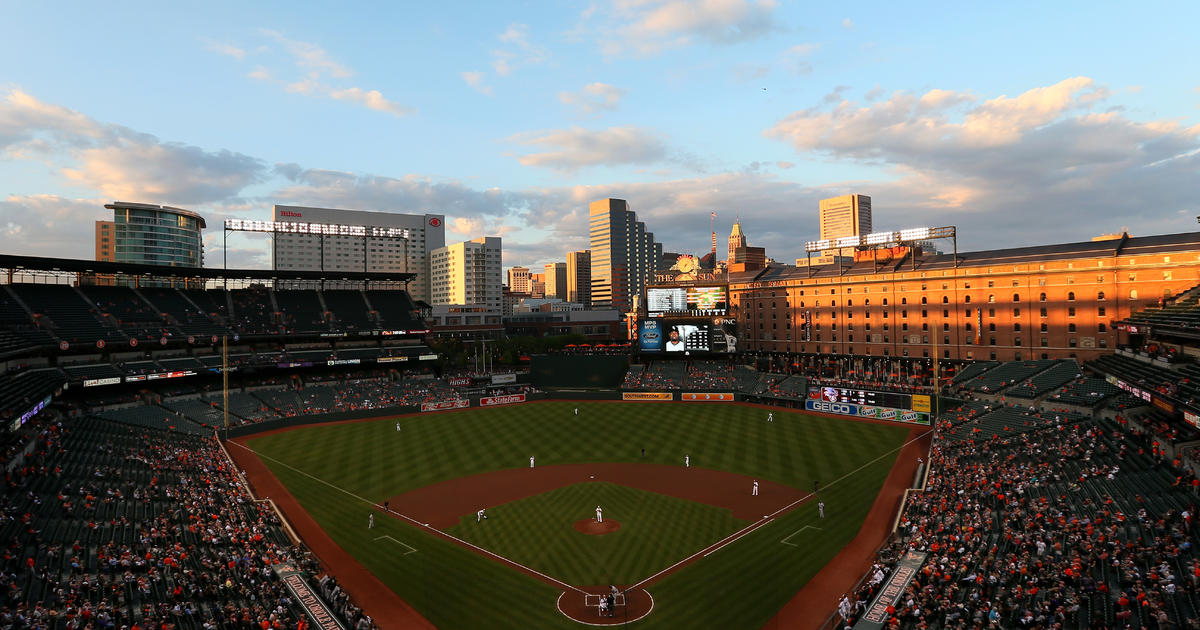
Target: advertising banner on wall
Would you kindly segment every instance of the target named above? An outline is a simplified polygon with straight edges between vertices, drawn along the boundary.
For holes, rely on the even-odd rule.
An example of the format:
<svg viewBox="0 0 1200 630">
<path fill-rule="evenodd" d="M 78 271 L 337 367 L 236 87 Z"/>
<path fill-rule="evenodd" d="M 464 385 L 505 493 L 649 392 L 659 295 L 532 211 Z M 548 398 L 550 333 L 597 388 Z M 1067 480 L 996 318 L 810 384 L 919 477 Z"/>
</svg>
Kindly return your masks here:
<svg viewBox="0 0 1200 630">
<path fill-rule="evenodd" d="M 508 395 L 488 397 L 484 397 L 480 399 L 480 406 L 491 406 L 521 403 L 526 401 L 526 394 L 516 394 L 514 395 Z"/>
<path fill-rule="evenodd" d="M 340 621 L 327 604 L 315 591 L 311 589 L 299 571 L 289 564 L 279 564 L 274 567 L 274 571 L 288 590 L 292 593 L 294 600 L 300 604 L 306 615 L 312 628 L 323 630 L 345 630 L 345 626 Z"/>
<path fill-rule="evenodd" d="M 871 630 L 882 629 L 887 622 L 889 616 L 887 610 L 889 606 L 895 606 L 903 595 L 908 585 L 916 575 L 928 554 L 922 552 L 908 551 L 901 557 L 896 569 L 883 584 L 878 593 L 854 628 L 856 630 Z"/>
<path fill-rule="evenodd" d="M 445 410 L 456 409 L 460 409 L 469 407 L 469 400 L 459 399 L 460 400 L 445 401 L 422 403 L 421 408 L 422 412 Z"/>
<path fill-rule="evenodd" d="M 861 405 L 850 403 L 834 402 L 810 399 L 805 401 L 805 408 L 810 411 L 905 423 L 911 424 L 930 425 L 929 414 L 921 412 L 884 407 Z"/>
<path fill-rule="evenodd" d="M 449 384 L 452 386 L 469 386 L 471 383 L 471 377 L 453 377 L 448 379 L 447 379 Z"/>
<path fill-rule="evenodd" d="M 673 395 L 669 392 L 622 392 L 622 400 L 629 401 L 669 401 L 673 400 Z"/>
<path fill-rule="evenodd" d="M 508 374 L 496 374 L 492 375 L 491 382 L 493 384 L 507 384 L 516 383 L 517 379 L 517 375 L 513 372 Z"/>
<path fill-rule="evenodd" d="M 686 401 L 717 402 L 730 402 L 735 400 L 733 393 L 681 393 L 681 400 Z"/>
</svg>

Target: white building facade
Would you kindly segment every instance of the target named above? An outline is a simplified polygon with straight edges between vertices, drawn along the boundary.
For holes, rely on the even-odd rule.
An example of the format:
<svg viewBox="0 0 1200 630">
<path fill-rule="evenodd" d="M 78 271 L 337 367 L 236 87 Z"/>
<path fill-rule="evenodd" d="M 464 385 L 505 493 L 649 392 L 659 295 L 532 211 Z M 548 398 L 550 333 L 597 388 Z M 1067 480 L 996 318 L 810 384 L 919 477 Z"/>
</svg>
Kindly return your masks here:
<svg viewBox="0 0 1200 630">
<path fill-rule="evenodd" d="M 482 306 L 498 314 L 502 309 L 502 249 L 500 237 L 483 237 L 435 249 L 431 253 L 431 305 L 467 305 Z"/>
<path fill-rule="evenodd" d="M 396 272 L 414 273 L 416 277 L 408 287 L 413 299 L 431 303 L 431 252 L 445 246 L 445 216 L 440 214 L 419 215 L 355 210 L 276 205 L 272 212 L 272 220 L 314 223 L 409 229 L 409 239 L 366 238 L 347 236 L 324 236 L 301 234 L 277 234 L 272 248 L 273 269 L 291 271 L 299 270 L 335 272 L 341 271 Z"/>
</svg>

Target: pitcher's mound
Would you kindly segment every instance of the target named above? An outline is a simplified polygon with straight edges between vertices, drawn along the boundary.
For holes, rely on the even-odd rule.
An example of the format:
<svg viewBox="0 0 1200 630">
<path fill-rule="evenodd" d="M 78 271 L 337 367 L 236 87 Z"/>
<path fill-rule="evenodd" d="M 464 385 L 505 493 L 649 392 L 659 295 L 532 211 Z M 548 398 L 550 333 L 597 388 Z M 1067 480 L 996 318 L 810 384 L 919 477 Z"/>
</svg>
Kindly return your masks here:
<svg viewBox="0 0 1200 630">
<path fill-rule="evenodd" d="M 621 526 L 620 522 L 610 519 L 606 519 L 602 522 L 597 522 L 593 519 L 584 519 L 575 522 L 573 525 L 576 530 L 582 533 L 592 535 L 601 535 L 610 533 L 618 530 Z"/>
</svg>

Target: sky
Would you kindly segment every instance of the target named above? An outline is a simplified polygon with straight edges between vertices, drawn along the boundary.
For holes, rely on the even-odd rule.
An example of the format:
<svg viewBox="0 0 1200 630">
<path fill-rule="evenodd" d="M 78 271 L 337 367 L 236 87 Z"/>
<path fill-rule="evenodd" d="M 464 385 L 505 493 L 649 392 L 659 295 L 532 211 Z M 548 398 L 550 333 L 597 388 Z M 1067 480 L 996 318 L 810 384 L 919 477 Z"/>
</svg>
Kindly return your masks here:
<svg viewBox="0 0 1200 630">
<path fill-rule="evenodd" d="M 268 219 L 274 203 L 447 216 L 447 243 L 490 235 L 504 238 L 504 264 L 537 267 L 587 247 L 587 203 L 608 197 L 624 198 L 668 251 L 702 254 L 708 250 L 711 211 L 722 249 L 733 221 L 740 220 L 749 242 L 780 262 L 793 262 L 818 235 L 817 200 L 851 192 L 872 196 L 875 230 L 956 225 L 960 251 L 1078 241 L 1126 228 L 1133 236 L 1194 231 L 1200 210 L 1200 49 L 1193 31 L 1200 18 L 1200 2 L 804 3 L 779 0 L 617 0 L 484 3 L 41 3 L 0 0 L 6 28 L 0 42 L 0 253 L 92 258 L 94 222 L 112 215 L 102 205 L 117 199 L 195 209 L 208 220 L 206 263 L 220 265 L 224 218 Z M 229 267 L 268 268 L 267 238 L 234 234 L 228 241 Z"/>
</svg>

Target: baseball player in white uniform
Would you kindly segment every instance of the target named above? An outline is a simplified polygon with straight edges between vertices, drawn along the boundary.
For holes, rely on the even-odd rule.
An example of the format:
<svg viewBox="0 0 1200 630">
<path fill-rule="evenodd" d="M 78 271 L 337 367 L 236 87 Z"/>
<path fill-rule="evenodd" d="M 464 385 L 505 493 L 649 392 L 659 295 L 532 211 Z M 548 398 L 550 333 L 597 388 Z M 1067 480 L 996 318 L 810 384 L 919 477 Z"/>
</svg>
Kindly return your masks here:
<svg viewBox="0 0 1200 630">
<path fill-rule="evenodd" d="M 477 523 L 487 518 L 486 514 L 485 513 L 485 509 L 479 509 L 477 512 Z"/>
<path fill-rule="evenodd" d="M 759 492 L 759 484 L 756 479 L 755 481 L 754 479 L 752 486 L 752 496 L 758 496 Z"/>
<path fill-rule="evenodd" d="M 773 412 L 769 412 L 767 420 L 769 422 L 773 422 Z"/>
<path fill-rule="evenodd" d="M 369 513 L 368 527 L 369 529 L 373 528 L 374 522 L 374 517 L 373 513 Z"/>
<path fill-rule="evenodd" d="M 685 466 L 686 468 L 690 468 L 690 455 L 685 455 Z"/>
<path fill-rule="evenodd" d="M 595 510 L 596 520 L 599 524 L 603 522 L 602 510 L 598 504 Z"/>
<path fill-rule="evenodd" d="M 535 467 L 535 459 L 532 455 L 529 459 L 529 466 L 531 469 Z"/>
</svg>

